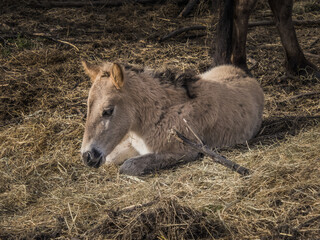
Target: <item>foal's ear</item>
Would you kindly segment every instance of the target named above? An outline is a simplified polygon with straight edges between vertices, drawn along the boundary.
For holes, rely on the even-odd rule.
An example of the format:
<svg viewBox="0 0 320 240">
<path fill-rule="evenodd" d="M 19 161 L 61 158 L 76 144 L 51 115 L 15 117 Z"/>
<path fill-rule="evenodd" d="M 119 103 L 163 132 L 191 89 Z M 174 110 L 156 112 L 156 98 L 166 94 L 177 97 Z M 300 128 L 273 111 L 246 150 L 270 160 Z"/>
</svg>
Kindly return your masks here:
<svg viewBox="0 0 320 240">
<path fill-rule="evenodd" d="M 85 61 L 82 61 L 82 64 L 86 74 L 90 77 L 92 82 L 94 82 L 98 75 L 102 73 L 100 67 L 98 65 L 94 65 L 89 63 Z"/>
<path fill-rule="evenodd" d="M 122 69 L 120 65 L 116 63 L 113 63 L 111 69 L 111 73 L 110 75 L 112 82 L 114 85 L 118 90 L 122 88 L 124 83 L 124 80 L 123 73 Z"/>
</svg>

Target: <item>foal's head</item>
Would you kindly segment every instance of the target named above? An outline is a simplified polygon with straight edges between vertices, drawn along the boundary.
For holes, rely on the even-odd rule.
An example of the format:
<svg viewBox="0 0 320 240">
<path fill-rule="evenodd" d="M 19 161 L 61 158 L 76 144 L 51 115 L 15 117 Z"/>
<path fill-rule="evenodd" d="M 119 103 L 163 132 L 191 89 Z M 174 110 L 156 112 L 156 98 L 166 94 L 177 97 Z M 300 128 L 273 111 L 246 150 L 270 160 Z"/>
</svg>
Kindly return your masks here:
<svg viewBox="0 0 320 240">
<path fill-rule="evenodd" d="M 124 80 L 125 76 L 121 66 L 117 64 L 105 63 L 102 65 L 93 65 L 83 62 L 83 66 L 87 75 L 91 78 L 93 84 L 89 92 L 88 103 L 87 118 L 81 151 L 83 162 L 89 166 L 98 168 L 100 166 L 104 163 L 107 155 L 111 153 L 114 148 L 118 145 L 129 130 L 132 123 L 133 114 L 129 106 L 126 91 L 126 83 Z"/>
</svg>

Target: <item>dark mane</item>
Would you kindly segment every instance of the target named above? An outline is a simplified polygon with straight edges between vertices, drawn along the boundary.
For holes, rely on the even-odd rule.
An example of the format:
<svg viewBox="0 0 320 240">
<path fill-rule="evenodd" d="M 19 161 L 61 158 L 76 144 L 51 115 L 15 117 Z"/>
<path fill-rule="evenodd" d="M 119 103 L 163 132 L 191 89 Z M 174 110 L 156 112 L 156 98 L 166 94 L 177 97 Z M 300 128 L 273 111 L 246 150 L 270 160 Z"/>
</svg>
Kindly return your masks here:
<svg viewBox="0 0 320 240">
<path fill-rule="evenodd" d="M 134 72 L 138 74 L 139 74 L 144 71 L 145 68 L 141 66 L 132 64 L 124 63 L 121 64 L 124 66 L 125 70 L 133 71 Z"/>
<path fill-rule="evenodd" d="M 196 97 L 196 95 L 193 90 L 194 90 L 192 84 L 200 79 L 196 74 L 196 73 L 189 71 L 183 72 L 185 73 L 177 72 L 176 72 L 170 69 L 167 69 L 163 71 L 155 71 L 154 73 L 154 77 L 158 79 L 159 79 L 160 83 L 163 84 L 171 84 L 177 87 L 185 88 L 187 96 L 192 99 Z"/>
<path fill-rule="evenodd" d="M 186 91 L 187 96 L 192 99 L 196 97 L 192 84 L 200 79 L 197 75 L 197 74 L 191 71 L 182 72 L 178 72 L 171 69 L 167 69 L 163 70 L 154 70 L 152 74 L 153 77 L 159 80 L 160 84 L 167 84 L 172 85 L 176 87 L 184 88 Z M 133 71 L 137 74 L 139 74 L 145 71 L 145 67 L 136 65 L 125 63 L 127 64 L 123 64 L 125 70 Z"/>
</svg>

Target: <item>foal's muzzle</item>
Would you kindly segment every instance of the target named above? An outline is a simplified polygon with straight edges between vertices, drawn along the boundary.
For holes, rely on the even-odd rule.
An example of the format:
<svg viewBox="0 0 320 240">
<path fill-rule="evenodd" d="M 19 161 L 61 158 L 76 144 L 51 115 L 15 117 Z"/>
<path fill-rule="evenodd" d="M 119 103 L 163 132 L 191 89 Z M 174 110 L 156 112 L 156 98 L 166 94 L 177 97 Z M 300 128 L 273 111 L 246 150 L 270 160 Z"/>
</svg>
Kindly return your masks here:
<svg viewBox="0 0 320 240">
<path fill-rule="evenodd" d="M 102 153 L 100 153 L 97 149 L 93 148 L 92 151 L 88 151 L 82 154 L 82 158 L 85 164 L 91 167 L 93 167 L 97 168 L 101 166 L 103 162 L 103 158 Z"/>
</svg>

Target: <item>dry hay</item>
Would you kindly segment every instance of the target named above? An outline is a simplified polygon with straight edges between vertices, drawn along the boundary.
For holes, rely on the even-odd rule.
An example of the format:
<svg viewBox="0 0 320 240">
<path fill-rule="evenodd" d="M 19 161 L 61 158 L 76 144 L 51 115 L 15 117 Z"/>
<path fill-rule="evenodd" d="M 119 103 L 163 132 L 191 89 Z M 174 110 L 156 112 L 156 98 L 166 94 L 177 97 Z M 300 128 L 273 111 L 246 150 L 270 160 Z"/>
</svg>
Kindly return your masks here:
<svg viewBox="0 0 320 240">
<path fill-rule="evenodd" d="M 320 147 L 319 102 L 320 83 L 307 77 L 299 79 L 283 78 L 282 67 L 283 56 L 277 30 L 273 27 L 260 27 L 251 29 L 248 38 L 248 57 L 255 60 L 249 66 L 264 88 L 266 96 L 265 120 L 259 136 L 248 144 L 219 150 L 223 155 L 253 170 L 253 175 L 243 178 L 214 163 L 208 158 L 139 178 L 119 175 L 117 167 L 105 166 L 99 169 L 89 169 L 81 163 L 79 155 L 86 110 L 86 99 L 90 83 L 79 67 L 80 57 L 94 62 L 104 59 L 147 65 L 157 68 L 165 66 L 174 69 L 203 71 L 211 62 L 210 51 L 213 32 L 188 32 L 159 44 L 158 40 L 169 32 L 183 26 L 202 24 L 212 30 L 207 1 L 201 1 L 191 17 L 184 19 L 175 18 L 184 7 L 171 1 L 165 4 L 125 6 L 110 9 L 102 8 L 71 8 L 33 9 L 14 5 L 1 10 L 0 25 L 1 36 L 0 75 L 1 102 L 0 111 L 0 239 L 116 239 L 197 239 L 201 238 L 238 239 L 316 239 L 320 234 L 320 166 L 319 151 Z M 319 28 L 313 27 L 296 27 L 303 50 L 316 55 L 320 53 Z M 295 4 L 294 12 L 295 18 L 311 20 L 319 17 L 318 4 L 310 1 L 300 1 Z M 252 20 L 269 18 L 272 13 L 260 2 Z M 62 39 L 70 44 L 55 41 L 49 38 L 32 35 L 34 33 L 47 33 L 56 39 Z M 319 66 L 320 58 L 309 58 Z"/>
</svg>

